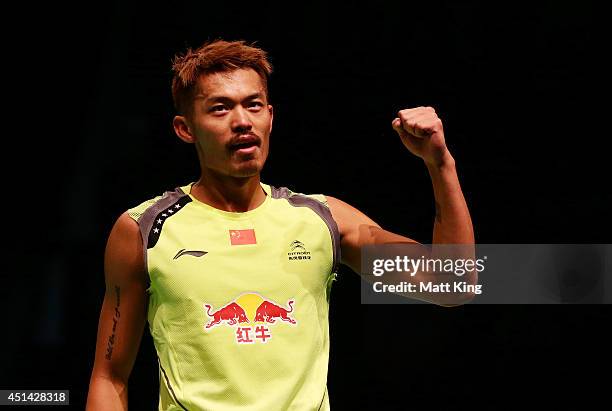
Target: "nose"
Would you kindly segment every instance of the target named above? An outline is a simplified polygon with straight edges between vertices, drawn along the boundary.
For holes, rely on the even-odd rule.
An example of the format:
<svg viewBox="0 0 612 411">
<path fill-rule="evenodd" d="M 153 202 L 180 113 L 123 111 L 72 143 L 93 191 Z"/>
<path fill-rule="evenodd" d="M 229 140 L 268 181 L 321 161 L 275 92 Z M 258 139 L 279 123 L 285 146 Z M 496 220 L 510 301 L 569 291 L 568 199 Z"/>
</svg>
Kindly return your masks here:
<svg viewBox="0 0 612 411">
<path fill-rule="evenodd" d="M 231 126 L 234 132 L 241 132 L 250 131 L 252 127 L 252 122 L 249 115 L 248 111 L 238 105 L 235 109 L 233 114 Z"/>
</svg>

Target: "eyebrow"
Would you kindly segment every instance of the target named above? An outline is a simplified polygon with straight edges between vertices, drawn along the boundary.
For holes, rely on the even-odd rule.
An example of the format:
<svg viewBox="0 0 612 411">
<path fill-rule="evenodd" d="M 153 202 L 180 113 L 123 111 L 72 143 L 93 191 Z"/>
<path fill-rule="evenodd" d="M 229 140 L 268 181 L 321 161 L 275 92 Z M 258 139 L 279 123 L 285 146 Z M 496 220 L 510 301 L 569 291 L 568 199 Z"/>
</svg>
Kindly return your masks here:
<svg viewBox="0 0 612 411">
<path fill-rule="evenodd" d="M 231 102 L 234 100 L 229 97 L 221 95 L 215 96 L 215 95 L 207 97 L 200 95 L 195 98 L 200 98 L 204 100 L 204 102 L 210 104 L 218 102 Z M 263 99 L 263 93 L 259 92 L 248 95 L 241 101 L 246 101 L 256 99 Z"/>
</svg>

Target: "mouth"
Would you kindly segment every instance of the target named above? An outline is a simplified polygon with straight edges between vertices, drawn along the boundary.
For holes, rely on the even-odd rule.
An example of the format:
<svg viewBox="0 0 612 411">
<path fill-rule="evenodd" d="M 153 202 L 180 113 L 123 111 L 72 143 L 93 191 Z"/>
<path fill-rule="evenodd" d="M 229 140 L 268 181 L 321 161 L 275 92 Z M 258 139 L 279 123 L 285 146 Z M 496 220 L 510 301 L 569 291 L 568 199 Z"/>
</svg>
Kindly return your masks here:
<svg viewBox="0 0 612 411">
<path fill-rule="evenodd" d="M 230 150 L 242 154 L 246 154 L 254 152 L 261 144 L 260 138 L 254 135 L 250 134 L 240 136 L 232 141 L 229 146 Z"/>
</svg>

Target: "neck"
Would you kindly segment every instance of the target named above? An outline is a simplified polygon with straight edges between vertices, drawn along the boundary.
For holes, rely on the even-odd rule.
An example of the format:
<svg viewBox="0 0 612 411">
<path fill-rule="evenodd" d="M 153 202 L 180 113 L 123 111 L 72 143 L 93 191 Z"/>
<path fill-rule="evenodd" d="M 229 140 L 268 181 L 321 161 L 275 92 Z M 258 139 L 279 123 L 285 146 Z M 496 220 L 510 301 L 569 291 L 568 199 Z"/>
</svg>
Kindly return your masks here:
<svg viewBox="0 0 612 411">
<path fill-rule="evenodd" d="M 198 182 L 192 186 L 191 193 L 196 199 L 218 209 L 231 212 L 245 212 L 256 208 L 264 202 L 266 194 L 261 187 L 259 173 L 250 177 L 232 177 L 218 174 L 207 170 L 202 172 L 201 176 Z"/>
</svg>

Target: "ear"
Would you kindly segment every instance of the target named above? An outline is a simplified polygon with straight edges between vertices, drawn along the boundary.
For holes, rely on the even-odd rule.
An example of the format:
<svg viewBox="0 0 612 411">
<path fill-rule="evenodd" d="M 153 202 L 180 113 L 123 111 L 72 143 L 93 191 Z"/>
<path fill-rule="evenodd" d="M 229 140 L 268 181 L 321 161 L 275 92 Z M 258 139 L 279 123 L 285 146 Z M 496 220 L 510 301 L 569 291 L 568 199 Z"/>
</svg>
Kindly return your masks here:
<svg viewBox="0 0 612 411">
<path fill-rule="evenodd" d="M 175 116 L 173 120 L 173 124 L 174 130 L 177 136 L 182 140 L 187 143 L 195 143 L 195 137 L 192 132 L 189 122 L 186 117 L 182 116 Z"/>
<path fill-rule="evenodd" d="M 268 109 L 270 114 L 270 134 L 272 130 L 273 120 L 273 107 L 272 105 L 268 105 Z"/>
</svg>

